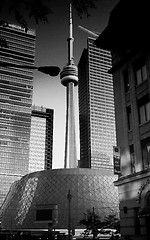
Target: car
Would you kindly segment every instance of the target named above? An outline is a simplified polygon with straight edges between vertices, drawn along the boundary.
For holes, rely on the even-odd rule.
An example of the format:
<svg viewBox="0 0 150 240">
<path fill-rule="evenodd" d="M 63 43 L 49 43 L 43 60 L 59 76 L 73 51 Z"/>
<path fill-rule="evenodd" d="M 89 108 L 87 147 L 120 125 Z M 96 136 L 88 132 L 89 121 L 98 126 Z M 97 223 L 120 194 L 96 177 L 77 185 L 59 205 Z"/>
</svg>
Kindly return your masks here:
<svg viewBox="0 0 150 240">
<path fill-rule="evenodd" d="M 92 231 L 92 230 L 85 229 L 80 235 L 80 237 L 87 238 L 88 237 L 92 237 L 93 236 Z"/>
<path fill-rule="evenodd" d="M 115 237 L 113 238 L 117 240 L 121 239 L 121 236 L 116 229 L 107 229 L 101 228 L 103 229 L 99 229 L 98 232 L 99 232 L 95 238 L 97 240 L 106 240 L 104 239 L 108 240 L 106 239 L 110 240 L 113 235 Z M 80 240 L 82 239 L 89 240 L 93 240 L 93 235 L 92 230 L 86 230 L 88 229 L 84 230 L 85 231 L 81 233 L 80 236 L 78 236 L 76 240 Z"/>
<path fill-rule="evenodd" d="M 117 240 L 121 239 L 121 237 L 120 233 L 117 233 L 119 232 L 115 229 L 103 229 L 103 228 L 99 230 L 99 234 L 97 236 L 100 240 L 109 239 L 111 239 L 112 236 L 114 236 L 114 239 L 119 239 Z"/>
</svg>

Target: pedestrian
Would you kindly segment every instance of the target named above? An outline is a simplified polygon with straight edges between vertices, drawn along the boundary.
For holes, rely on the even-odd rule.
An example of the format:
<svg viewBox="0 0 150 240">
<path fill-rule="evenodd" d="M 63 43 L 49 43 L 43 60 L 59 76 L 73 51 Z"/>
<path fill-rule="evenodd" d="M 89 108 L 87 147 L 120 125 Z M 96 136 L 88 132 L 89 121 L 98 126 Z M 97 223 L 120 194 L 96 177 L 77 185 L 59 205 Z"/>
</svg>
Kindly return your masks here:
<svg viewBox="0 0 150 240">
<path fill-rule="evenodd" d="M 110 240 L 115 240 L 115 238 L 113 232 L 112 233 Z"/>
</svg>

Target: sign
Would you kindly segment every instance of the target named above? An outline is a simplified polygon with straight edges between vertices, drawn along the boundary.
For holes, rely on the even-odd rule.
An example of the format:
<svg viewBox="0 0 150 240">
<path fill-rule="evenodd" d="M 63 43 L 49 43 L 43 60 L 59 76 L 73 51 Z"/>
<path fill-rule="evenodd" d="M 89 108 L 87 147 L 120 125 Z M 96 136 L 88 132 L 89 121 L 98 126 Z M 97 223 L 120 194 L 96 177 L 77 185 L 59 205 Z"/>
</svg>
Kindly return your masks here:
<svg viewBox="0 0 150 240">
<path fill-rule="evenodd" d="M 34 35 L 35 37 L 35 30 L 31 29 L 27 29 L 19 25 L 9 23 L 6 21 L 2 21 L 1 25 L 2 27 L 6 27 L 16 30 L 26 33 L 31 34 L 29 35 Z"/>
<path fill-rule="evenodd" d="M 113 154 L 114 168 L 114 174 L 119 174 L 117 175 L 121 174 L 121 158 L 120 151 L 120 147 L 114 146 L 113 147 Z"/>
<path fill-rule="evenodd" d="M 43 222 L 52 223 L 53 228 L 55 224 L 58 223 L 58 205 L 56 204 L 44 204 L 46 205 L 42 204 L 44 205 L 36 205 L 36 222 Z"/>
<path fill-rule="evenodd" d="M 21 26 L 14 24 L 8 24 L 9 27 L 15 30 L 21 31 L 25 33 L 26 31 L 28 34 L 35 35 L 35 30 L 29 29 L 27 29 Z"/>
</svg>

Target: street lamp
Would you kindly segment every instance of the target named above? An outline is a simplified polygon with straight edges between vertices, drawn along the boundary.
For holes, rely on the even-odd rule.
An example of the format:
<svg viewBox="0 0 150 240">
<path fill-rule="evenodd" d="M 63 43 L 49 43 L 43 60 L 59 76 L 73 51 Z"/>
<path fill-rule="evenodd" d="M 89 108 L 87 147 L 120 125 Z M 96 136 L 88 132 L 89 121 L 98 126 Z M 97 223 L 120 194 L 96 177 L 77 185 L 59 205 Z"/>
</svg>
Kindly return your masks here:
<svg viewBox="0 0 150 240">
<path fill-rule="evenodd" d="M 71 202 L 72 196 L 70 192 L 70 188 L 67 195 L 68 203 L 68 240 L 71 240 Z"/>
<path fill-rule="evenodd" d="M 12 63 L 2 62 L 0 62 L 0 66 L 5 67 L 21 68 L 24 69 L 34 69 L 32 70 L 36 69 L 41 72 L 47 74 L 48 74 L 53 77 L 58 75 L 60 71 L 60 68 L 56 66 L 43 66 L 39 67 L 28 65 L 20 65 Z"/>
</svg>

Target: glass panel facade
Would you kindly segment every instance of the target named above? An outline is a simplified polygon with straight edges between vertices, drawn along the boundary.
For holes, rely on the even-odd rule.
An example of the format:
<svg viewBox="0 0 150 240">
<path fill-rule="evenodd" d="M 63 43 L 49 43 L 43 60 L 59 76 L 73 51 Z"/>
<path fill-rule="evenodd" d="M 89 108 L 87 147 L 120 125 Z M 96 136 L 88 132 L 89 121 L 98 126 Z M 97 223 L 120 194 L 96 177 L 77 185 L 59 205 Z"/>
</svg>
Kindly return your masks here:
<svg viewBox="0 0 150 240">
<path fill-rule="evenodd" d="M 36 106 L 32 106 L 31 126 L 30 143 L 29 165 L 29 172 L 39 171 L 41 170 L 48 169 L 52 168 L 52 160 L 53 140 L 53 110 L 42 107 Z"/>
<path fill-rule="evenodd" d="M 29 167 L 29 172 L 32 172 L 40 170 L 44 170 L 45 166 L 45 143 L 46 137 L 45 139 L 46 123 L 46 119 L 38 117 L 32 116 L 31 123 L 31 128 L 30 145 L 30 150 Z"/>
<path fill-rule="evenodd" d="M 80 153 L 81 151 L 80 162 L 81 160 L 80 166 L 83 167 L 99 168 L 112 166 L 113 162 L 113 148 L 116 144 L 115 122 L 114 103 L 113 82 L 112 75 L 107 72 L 111 67 L 111 57 L 110 52 L 102 49 L 97 48 L 93 43 L 94 39 L 88 37 L 87 49 L 83 53 L 80 60 L 78 67 L 79 77 L 79 107 L 80 129 Z"/>
<path fill-rule="evenodd" d="M 114 214 L 118 215 L 119 211 L 119 200 L 117 187 L 114 186 L 114 182 L 117 178 L 113 175 L 113 171 L 107 170 L 75 168 L 77 169 L 53 169 L 31 173 L 25 176 L 19 181 L 12 186 L 2 207 L 2 228 L 7 229 L 48 229 L 48 223 L 43 221 L 37 222 L 36 215 L 37 207 L 43 205 L 45 210 L 49 205 L 54 204 L 58 206 L 58 222 L 55 226 L 55 228 L 68 228 L 68 201 L 67 196 L 69 189 L 71 196 L 71 227 L 82 228 L 83 226 L 79 225 L 80 220 L 84 218 L 85 214 L 89 209 L 91 212 L 94 206 L 95 214 L 99 215 L 103 221 L 105 216 Z"/>
<path fill-rule="evenodd" d="M 26 69 L 19 69 L 11 67 L 0 67 L 0 172 L 1 176 L 5 176 L 5 182 L 3 179 L 0 183 L 0 189 L 2 189 L 0 195 L 0 206 L 4 199 L 3 196 L 5 196 L 10 186 L 11 180 L 15 180 L 19 178 L 28 172 L 29 156 L 30 127 L 31 123 L 32 89 L 33 91 L 33 71 Z M 22 28 L 18 26 L 11 24 L 6 25 L 8 26 L 0 26 L 0 36 L 6 40 L 8 47 L 0 47 L 0 62 L 5 62 L 10 63 L 32 65 L 34 64 L 35 48 L 35 32 L 30 30 L 27 32 Z"/>
</svg>

